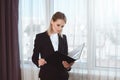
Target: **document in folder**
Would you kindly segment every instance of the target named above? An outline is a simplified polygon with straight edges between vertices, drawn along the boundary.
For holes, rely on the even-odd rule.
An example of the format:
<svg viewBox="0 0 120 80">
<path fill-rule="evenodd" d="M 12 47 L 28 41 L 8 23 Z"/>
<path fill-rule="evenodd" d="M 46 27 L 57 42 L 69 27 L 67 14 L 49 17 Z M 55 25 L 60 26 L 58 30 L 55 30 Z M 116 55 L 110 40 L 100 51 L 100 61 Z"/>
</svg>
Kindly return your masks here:
<svg viewBox="0 0 120 80">
<path fill-rule="evenodd" d="M 85 43 L 84 43 L 80 45 L 68 53 L 68 56 L 76 60 L 80 59 L 80 57 L 82 53 L 83 49 L 85 45 Z"/>
</svg>

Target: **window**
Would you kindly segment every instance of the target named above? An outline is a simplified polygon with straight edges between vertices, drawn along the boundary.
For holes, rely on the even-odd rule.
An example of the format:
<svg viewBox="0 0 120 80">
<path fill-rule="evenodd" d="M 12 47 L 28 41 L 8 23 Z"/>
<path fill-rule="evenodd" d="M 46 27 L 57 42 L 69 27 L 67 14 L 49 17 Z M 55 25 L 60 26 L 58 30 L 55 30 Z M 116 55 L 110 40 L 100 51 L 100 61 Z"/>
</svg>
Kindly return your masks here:
<svg viewBox="0 0 120 80">
<path fill-rule="evenodd" d="M 64 13 L 67 17 L 67 23 L 64 28 L 63 32 L 67 35 L 69 50 L 71 50 L 81 44 L 85 42 L 85 47 L 82 54 L 80 61 L 78 61 L 78 64 L 82 64 L 89 65 L 92 67 L 97 67 L 116 68 L 120 68 L 120 27 L 119 29 L 120 23 L 120 11 L 119 7 L 120 1 L 118 0 L 98 0 L 93 2 L 88 0 L 52 0 L 48 1 L 44 0 L 21 0 L 20 6 L 22 6 L 20 9 L 20 18 L 19 27 L 20 35 L 21 55 L 24 61 L 27 61 L 31 59 L 32 52 L 33 48 L 34 39 L 36 34 L 43 31 L 48 28 L 47 27 L 48 23 L 51 16 L 50 15 L 57 11 L 60 11 Z"/>
</svg>

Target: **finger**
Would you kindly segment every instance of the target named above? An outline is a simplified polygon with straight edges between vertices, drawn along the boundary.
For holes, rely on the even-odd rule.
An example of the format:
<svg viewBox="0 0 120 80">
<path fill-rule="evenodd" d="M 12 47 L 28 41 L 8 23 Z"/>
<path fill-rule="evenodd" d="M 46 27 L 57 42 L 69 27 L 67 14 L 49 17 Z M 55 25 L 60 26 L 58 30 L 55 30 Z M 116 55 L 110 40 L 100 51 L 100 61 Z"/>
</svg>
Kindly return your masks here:
<svg viewBox="0 0 120 80">
<path fill-rule="evenodd" d="M 44 64 L 47 64 L 46 60 L 45 62 L 44 60 Z"/>
<path fill-rule="evenodd" d="M 61 63 L 65 65 L 67 63 L 65 61 L 61 61 L 63 62 Z"/>
</svg>

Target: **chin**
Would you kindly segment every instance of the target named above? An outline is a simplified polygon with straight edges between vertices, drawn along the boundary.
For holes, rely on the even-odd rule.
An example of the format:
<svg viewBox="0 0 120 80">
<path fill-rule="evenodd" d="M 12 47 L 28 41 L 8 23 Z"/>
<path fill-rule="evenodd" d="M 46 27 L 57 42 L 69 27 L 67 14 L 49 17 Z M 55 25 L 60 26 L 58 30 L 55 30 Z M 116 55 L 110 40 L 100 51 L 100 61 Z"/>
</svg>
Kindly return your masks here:
<svg viewBox="0 0 120 80">
<path fill-rule="evenodd" d="M 59 33 L 59 32 L 60 31 L 56 32 Z"/>
</svg>

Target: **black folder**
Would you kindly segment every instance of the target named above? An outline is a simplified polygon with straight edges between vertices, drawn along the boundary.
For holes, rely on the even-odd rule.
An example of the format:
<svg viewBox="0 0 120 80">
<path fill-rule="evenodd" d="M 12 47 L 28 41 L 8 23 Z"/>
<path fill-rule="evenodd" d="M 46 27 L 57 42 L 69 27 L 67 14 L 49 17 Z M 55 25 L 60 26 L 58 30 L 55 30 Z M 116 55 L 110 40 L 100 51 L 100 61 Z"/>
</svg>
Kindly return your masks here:
<svg viewBox="0 0 120 80">
<path fill-rule="evenodd" d="M 56 67 L 56 68 L 61 70 L 62 68 L 62 70 L 65 69 L 62 63 L 62 61 L 68 61 L 66 62 L 71 63 L 75 61 L 76 60 L 68 56 L 58 52 L 54 52 L 56 53 L 51 54 L 44 59 L 48 62 L 47 63 L 46 65 L 52 66 Z"/>
<path fill-rule="evenodd" d="M 69 63 L 71 63 L 75 61 L 76 59 L 70 57 L 66 55 L 59 53 L 60 54 L 56 54 L 61 60 L 66 61 Z"/>
<path fill-rule="evenodd" d="M 46 60 L 48 65 L 53 65 L 59 67 L 63 67 L 62 62 L 63 61 L 68 61 L 66 62 L 71 63 L 75 61 L 76 60 L 68 56 L 58 52 L 54 52 L 56 53 L 51 54 L 47 57 L 44 59 Z"/>
</svg>

